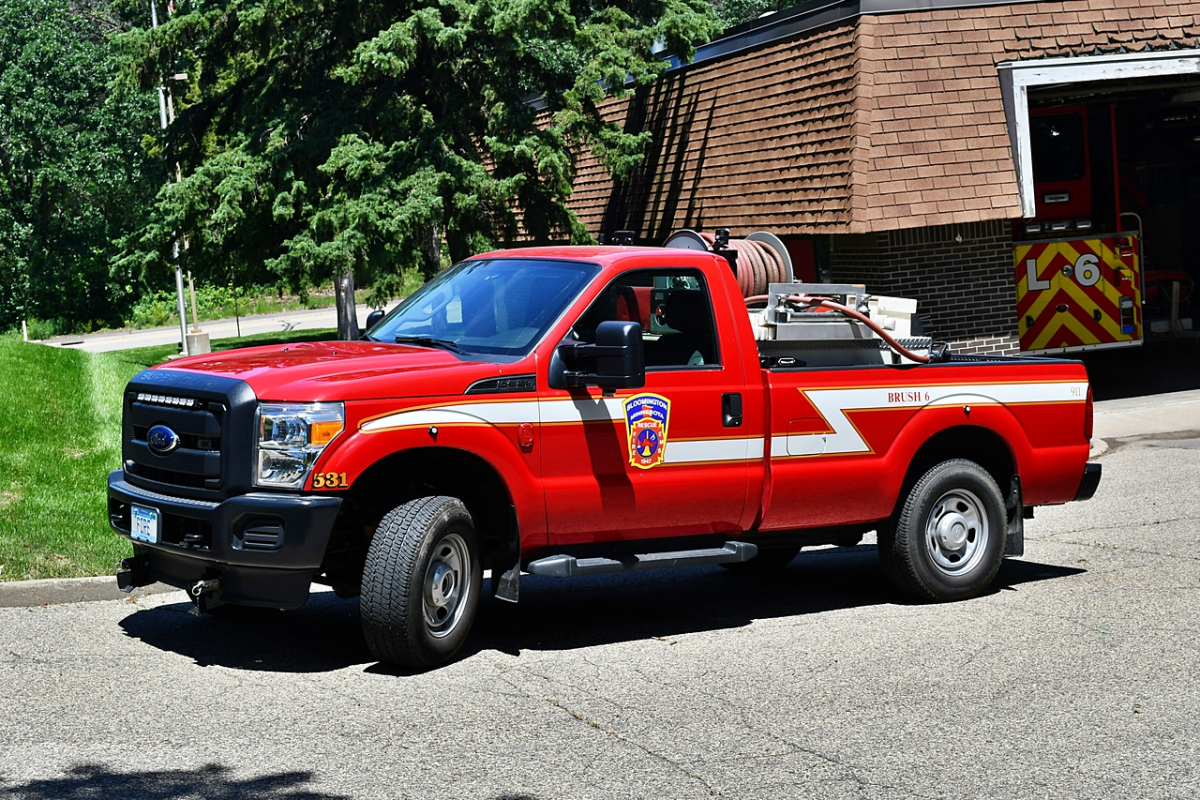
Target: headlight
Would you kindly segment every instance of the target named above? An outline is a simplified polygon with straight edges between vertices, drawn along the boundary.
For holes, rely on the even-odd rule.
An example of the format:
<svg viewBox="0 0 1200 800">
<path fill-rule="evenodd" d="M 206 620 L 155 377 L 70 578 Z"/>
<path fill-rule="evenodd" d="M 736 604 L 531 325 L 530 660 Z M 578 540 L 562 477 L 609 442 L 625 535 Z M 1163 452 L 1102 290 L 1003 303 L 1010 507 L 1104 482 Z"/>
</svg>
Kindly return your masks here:
<svg viewBox="0 0 1200 800">
<path fill-rule="evenodd" d="M 340 403 L 316 403 L 312 404 L 261 404 L 256 413 L 255 466 L 254 484 L 261 487 L 297 489 L 302 487 L 313 464 L 324 449 L 344 428 L 344 405 Z"/>
</svg>

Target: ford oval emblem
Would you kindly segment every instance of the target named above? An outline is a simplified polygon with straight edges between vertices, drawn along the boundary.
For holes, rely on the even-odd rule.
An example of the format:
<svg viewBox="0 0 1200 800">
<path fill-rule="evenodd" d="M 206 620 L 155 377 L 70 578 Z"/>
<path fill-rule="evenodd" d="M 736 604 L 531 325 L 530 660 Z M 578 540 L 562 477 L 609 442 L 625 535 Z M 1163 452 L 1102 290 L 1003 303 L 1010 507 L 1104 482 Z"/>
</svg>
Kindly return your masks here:
<svg viewBox="0 0 1200 800">
<path fill-rule="evenodd" d="M 181 441 L 180 437 L 169 427 L 159 424 L 150 428 L 147 434 L 147 444 L 150 450 L 157 455 L 165 456 L 177 449 Z"/>
</svg>

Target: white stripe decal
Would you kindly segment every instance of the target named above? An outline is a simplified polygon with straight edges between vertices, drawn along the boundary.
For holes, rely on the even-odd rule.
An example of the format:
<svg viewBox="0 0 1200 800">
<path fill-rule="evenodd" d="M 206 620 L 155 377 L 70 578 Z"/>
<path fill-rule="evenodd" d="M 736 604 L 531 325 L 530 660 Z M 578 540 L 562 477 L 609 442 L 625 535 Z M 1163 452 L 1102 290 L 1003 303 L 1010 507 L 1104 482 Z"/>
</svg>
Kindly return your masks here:
<svg viewBox="0 0 1200 800">
<path fill-rule="evenodd" d="M 1087 393 L 1087 383 L 1013 383 L 972 385 L 922 386 L 911 388 L 818 389 L 803 391 L 833 432 L 773 437 L 771 445 L 771 457 L 867 453 L 869 448 L 844 412 L 871 409 L 912 409 L 978 404 L 1015 404 L 1084 401 Z M 369 433 L 399 428 L 435 425 L 510 425 L 524 423 L 563 424 L 593 422 L 624 422 L 623 400 L 616 398 L 592 398 L 588 400 L 534 400 L 511 402 L 470 402 L 394 413 L 363 423 L 361 430 Z M 718 462 L 760 459 L 764 453 L 764 438 L 668 441 L 664 460 L 667 464 Z"/>
<path fill-rule="evenodd" d="M 764 441 L 761 437 L 754 439 L 733 439 L 678 441 L 668 441 L 664 457 L 664 464 L 740 461 L 762 459 Z"/>
<path fill-rule="evenodd" d="M 847 411 L 874 409 L 904 409 L 917 410 L 928 407 L 1065 402 L 1083 402 L 1087 395 L 1087 383 L 1014 383 L 1004 384 L 921 386 L 910 388 L 886 388 L 799 390 L 812 402 L 833 432 L 779 436 L 772 438 L 771 457 L 867 453 L 870 449 L 846 416 Z"/>
<path fill-rule="evenodd" d="M 394 413 L 364 423 L 359 430 L 368 433 L 410 427 L 423 427 L 431 425 L 497 425 L 541 422 L 545 424 L 581 424 L 585 422 L 624 422 L 623 400 L 615 398 L 593 398 L 589 400 L 551 400 L 508 402 L 485 402 L 463 403 Z M 755 460 L 763 458 L 764 437 L 743 439 L 721 439 L 668 442 L 663 463 L 698 463 Z"/>
<path fill-rule="evenodd" d="M 515 402 L 465 403 L 395 413 L 369 421 L 360 426 L 360 430 L 368 433 L 397 428 L 423 426 L 433 424 L 471 424 L 482 425 L 515 424 L 526 422 L 536 423 L 538 419 L 538 403 L 534 401 Z"/>
<path fill-rule="evenodd" d="M 623 398 L 592 398 L 588 400 L 545 400 L 539 401 L 542 422 L 546 424 L 594 422 L 599 421 L 624 422 Z"/>
<path fill-rule="evenodd" d="M 781 458 L 791 456 L 807 456 L 822 455 L 825 451 L 827 435 L 821 434 L 788 435 L 774 436 L 771 443 L 771 458 Z"/>
</svg>

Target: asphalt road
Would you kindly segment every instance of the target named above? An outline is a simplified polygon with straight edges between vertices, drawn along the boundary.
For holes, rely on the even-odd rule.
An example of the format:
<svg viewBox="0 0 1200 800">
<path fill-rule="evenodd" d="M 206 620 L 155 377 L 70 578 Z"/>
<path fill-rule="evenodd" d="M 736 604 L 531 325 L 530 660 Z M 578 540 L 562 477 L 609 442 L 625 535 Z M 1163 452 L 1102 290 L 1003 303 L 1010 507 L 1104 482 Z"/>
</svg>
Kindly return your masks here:
<svg viewBox="0 0 1200 800">
<path fill-rule="evenodd" d="M 871 545 L 804 552 L 778 579 L 752 579 L 709 568 L 565 581 L 524 579 L 519 607 L 485 607 L 462 661 L 425 675 L 396 674 L 373 663 L 358 630 L 357 604 L 322 592 L 300 611 L 193 618 L 181 592 L 125 600 L 0 609 L 0 798 L 456 798 L 964 798 L 1194 798 L 1200 795 L 1200 682 L 1195 673 L 1200 632 L 1200 392 L 1100 404 L 1096 430 L 1106 437 L 1101 488 L 1092 501 L 1039 510 L 1027 529 L 1027 556 L 1006 562 L 993 593 L 969 602 L 940 605 L 912 604 L 888 588 Z"/>
</svg>

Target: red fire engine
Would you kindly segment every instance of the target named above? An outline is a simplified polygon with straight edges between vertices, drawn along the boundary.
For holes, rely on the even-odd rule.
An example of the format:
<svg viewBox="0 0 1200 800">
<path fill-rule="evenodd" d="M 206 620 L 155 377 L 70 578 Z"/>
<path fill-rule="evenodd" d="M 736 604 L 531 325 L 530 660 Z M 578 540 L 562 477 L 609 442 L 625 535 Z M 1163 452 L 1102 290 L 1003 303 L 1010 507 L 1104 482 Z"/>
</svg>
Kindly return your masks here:
<svg viewBox="0 0 1200 800">
<path fill-rule="evenodd" d="M 1193 280 L 1176 265 L 1163 264 L 1147 270 L 1143 253 L 1145 200 L 1137 162 L 1123 161 L 1118 148 L 1118 109 L 1113 103 L 1031 109 L 1031 133 L 1036 201 L 1035 218 L 1014 222 L 1014 259 L 1018 322 L 1021 350 L 1029 352 L 1058 352 L 1141 345 L 1151 318 L 1171 319 L 1176 326 L 1188 327 L 1190 320 L 1179 320 L 1179 306 L 1188 302 Z"/>
</svg>

